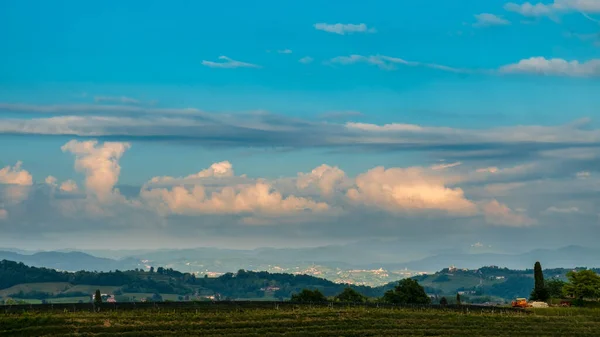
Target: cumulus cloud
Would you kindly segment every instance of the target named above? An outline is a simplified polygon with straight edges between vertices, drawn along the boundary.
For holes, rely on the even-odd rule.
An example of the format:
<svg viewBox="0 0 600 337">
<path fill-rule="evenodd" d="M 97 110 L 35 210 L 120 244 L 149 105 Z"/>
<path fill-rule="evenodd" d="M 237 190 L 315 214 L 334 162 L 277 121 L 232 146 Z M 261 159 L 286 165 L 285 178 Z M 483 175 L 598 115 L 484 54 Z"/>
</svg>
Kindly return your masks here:
<svg viewBox="0 0 600 337">
<path fill-rule="evenodd" d="M 119 164 L 119 160 L 126 150 L 130 147 L 130 143 L 118 142 L 106 142 L 101 145 L 96 141 L 82 141 L 72 140 L 61 147 L 63 152 L 69 152 L 75 155 L 75 170 L 85 173 L 85 185 L 87 193 L 95 197 L 100 201 L 108 201 L 113 195 L 115 186 L 119 177 L 121 168 Z M 60 187 L 72 188 L 73 184 L 64 185 Z"/>
<path fill-rule="evenodd" d="M 357 24 L 346 24 L 338 23 L 334 24 L 322 23 L 317 23 L 313 25 L 315 29 L 320 30 L 331 33 L 342 35 L 350 34 L 355 33 L 375 33 L 377 29 L 367 27 L 367 25 L 363 23 Z"/>
<path fill-rule="evenodd" d="M 516 213 L 511 209 L 507 206 L 501 203 L 494 199 L 494 200 L 483 202 L 480 205 L 486 220 L 488 222 L 492 224 L 517 227 L 528 226 L 532 225 L 536 223 L 536 221 L 523 214 Z"/>
<path fill-rule="evenodd" d="M 181 177 L 177 178 L 168 176 L 159 176 L 151 178 L 148 184 L 165 184 L 188 183 L 193 183 L 193 182 L 203 178 L 216 177 L 233 177 L 234 173 L 232 164 L 228 161 L 221 161 L 223 162 L 213 163 L 209 168 L 200 171 L 194 174 L 189 175 L 185 177 Z"/>
<path fill-rule="evenodd" d="M 202 65 L 213 68 L 261 68 L 261 66 L 255 64 L 238 61 L 232 59 L 226 56 L 219 56 L 218 58 L 222 62 L 216 62 L 204 60 L 202 61 Z"/>
<path fill-rule="evenodd" d="M 441 211 L 454 215 L 474 215 L 477 211 L 476 205 L 472 202 L 467 200 L 462 189 L 447 187 L 444 177 L 426 173 L 424 169 L 416 167 L 410 168 L 392 168 L 376 167 L 356 177 L 356 187 L 348 190 L 347 197 L 353 202 L 379 208 L 383 208 L 393 212 L 405 212 L 410 213 L 428 211 Z"/>
<path fill-rule="evenodd" d="M 509 73 L 532 74 L 554 76 L 583 77 L 595 77 L 600 76 L 600 59 L 593 59 L 585 62 L 573 61 L 569 61 L 559 58 L 547 59 L 543 57 L 533 57 L 531 58 L 522 60 L 517 63 L 508 65 L 501 67 L 499 71 L 502 73 Z"/>
<path fill-rule="evenodd" d="M 14 166 L 7 166 L 1 169 L 0 170 L 0 184 L 6 184 L 15 185 L 28 186 L 33 184 L 33 179 L 30 173 L 22 168 L 22 162 L 18 161 Z"/>
<path fill-rule="evenodd" d="M 146 224 L 146 218 L 161 219 L 163 226 L 187 219 L 187 223 L 194 223 L 187 230 L 224 226 L 233 231 L 238 228 L 278 223 L 277 230 L 288 225 L 298 231 L 325 232 L 331 225 L 331 233 L 344 230 L 341 226 L 357 226 L 371 216 L 373 229 L 381 235 L 384 227 L 395 226 L 407 231 L 418 231 L 418 227 L 426 223 L 442 223 L 453 230 L 462 230 L 461 224 L 476 224 L 480 228 L 490 227 L 485 223 L 507 227 L 522 227 L 534 225 L 538 222 L 529 215 L 541 215 L 550 204 L 559 205 L 561 200 L 540 200 L 529 196 L 520 198 L 521 190 L 514 192 L 513 188 L 522 187 L 513 181 L 495 184 L 487 181 L 503 175 L 515 175 L 534 170 L 529 165 L 497 166 L 478 165 L 486 169 L 476 169 L 472 163 L 450 162 L 428 167 L 391 168 L 377 167 L 352 177 L 339 167 L 323 164 L 310 171 L 279 179 L 253 178 L 237 175 L 229 161 L 217 162 L 198 172 L 180 177 L 155 176 L 140 189 L 121 196 L 115 187 L 120 173 L 119 160 L 130 146 L 126 143 L 96 142 L 85 142 L 73 140 L 63 146 L 63 151 L 74 154 L 76 170 L 85 174 L 85 195 L 78 194 L 77 184 L 71 180 L 61 182 L 53 176 L 46 176 L 45 183 L 35 188 L 52 188 L 65 193 L 36 193 L 36 198 L 46 197 L 47 214 L 60 221 L 61 216 L 80 223 L 84 216 L 87 222 L 101 217 L 112 226 L 140 217 L 139 225 Z M 10 213 L 11 223 L 27 223 L 24 210 L 34 206 L 29 199 L 25 205 L 0 204 L 0 208 Z M 393 126 L 382 131 L 374 127 L 365 127 L 366 132 L 428 132 L 428 127 Z M 573 209 L 589 209 L 573 200 L 572 208 L 548 208 L 546 213 L 555 212 L 571 216 L 585 216 Z M 527 190 L 541 194 L 546 190 L 527 185 Z M 495 199 L 504 195 L 511 203 L 511 207 Z M 578 181 L 593 190 L 599 186 L 586 181 Z M 568 174 L 574 182 L 576 173 L 582 170 L 575 170 Z M 547 191 L 564 190 L 551 184 Z M 118 200 L 110 204 L 105 200 Z M 38 221 L 45 222 L 44 216 Z M 408 222 L 400 220 L 409 218 Z"/>
<path fill-rule="evenodd" d="M 140 194 L 141 198 L 150 205 L 165 214 L 195 215 L 202 214 L 236 214 L 253 213 L 282 214 L 325 211 L 330 208 L 326 203 L 318 202 L 305 198 L 297 197 L 292 195 L 285 197 L 266 182 L 258 182 L 252 185 L 227 186 L 209 195 L 203 185 L 196 185 L 191 188 L 187 188 L 183 186 L 176 186 L 171 189 L 161 188 L 143 189 Z"/>
<path fill-rule="evenodd" d="M 325 196 L 332 196 L 335 187 L 341 183 L 347 178 L 345 172 L 337 167 L 334 167 L 324 164 L 314 169 L 309 173 L 298 173 L 297 186 L 300 189 L 305 189 L 311 185 L 316 185 Z"/>
<path fill-rule="evenodd" d="M 475 27 L 484 27 L 495 26 L 510 25 L 510 21 L 507 20 L 499 16 L 493 14 L 487 13 L 483 13 L 475 15 L 476 22 L 472 25 Z"/>
<path fill-rule="evenodd" d="M 45 179 L 45 183 L 50 186 L 55 187 L 57 186 L 57 178 L 53 176 L 47 176 Z"/>
<path fill-rule="evenodd" d="M 60 185 L 59 189 L 64 192 L 76 192 L 78 189 L 77 183 L 72 180 L 66 180 Z"/>
<path fill-rule="evenodd" d="M 7 185 L 3 189 L 2 198 L 8 205 L 16 204 L 26 200 L 30 191 L 30 187 L 33 183 L 33 179 L 30 173 L 22 168 L 22 162 L 18 161 L 12 168 L 10 165 L 0 169 L 0 184 Z"/>
<path fill-rule="evenodd" d="M 47 176 L 45 179 L 45 183 L 53 189 L 58 187 L 60 191 L 69 193 L 78 191 L 78 187 L 75 181 L 71 180 L 70 179 L 63 182 L 59 186 L 57 177 L 51 176 Z"/>
</svg>

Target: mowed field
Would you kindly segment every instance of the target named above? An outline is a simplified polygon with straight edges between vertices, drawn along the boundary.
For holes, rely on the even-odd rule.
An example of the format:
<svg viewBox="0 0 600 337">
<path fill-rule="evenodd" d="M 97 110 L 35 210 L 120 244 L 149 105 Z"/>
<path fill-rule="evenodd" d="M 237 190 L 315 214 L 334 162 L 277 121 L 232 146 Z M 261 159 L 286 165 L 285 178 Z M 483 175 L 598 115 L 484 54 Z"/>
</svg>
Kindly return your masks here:
<svg viewBox="0 0 600 337">
<path fill-rule="evenodd" d="M 463 312 L 448 310 L 350 307 L 338 308 L 301 306 L 279 308 L 251 308 L 224 310 L 210 310 L 148 309 L 92 312 L 88 311 L 66 312 L 15 312 L 9 313 L 0 311 L 0 336 L 103 336 L 107 335 L 138 336 L 273 336 L 279 335 L 294 336 L 509 336 L 600 336 L 600 310 L 568 308 L 562 309 L 537 309 L 528 314 L 521 313 Z"/>
</svg>

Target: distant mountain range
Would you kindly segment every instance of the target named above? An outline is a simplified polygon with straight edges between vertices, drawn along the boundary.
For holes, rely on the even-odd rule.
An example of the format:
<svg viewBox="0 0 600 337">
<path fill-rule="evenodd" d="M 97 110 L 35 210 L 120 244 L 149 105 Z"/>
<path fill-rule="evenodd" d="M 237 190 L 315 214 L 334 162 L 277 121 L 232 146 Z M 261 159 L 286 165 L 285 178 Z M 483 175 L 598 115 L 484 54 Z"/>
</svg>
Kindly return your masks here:
<svg viewBox="0 0 600 337">
<path fill-rule="evenodd" d="M 39 252 L 31 254 L 27 254 L 8 251 L 0 251 L 0 260 L 7 260 L 21 262 L 29 266 L 42 267 L 65 271 L 78 271 L 82 270 L 91 271 L 101 271 L 133 269 L 140 267 L 137 260 L 132 258 L 127 258 L 119 260 L 98 257 L 82 252 L 58 252 L 54 251 L 46 252 Z"/>
<path fill-rule="evenodd" d="M 531 269 L 536 261 L 540 261 L 544 268 L 600 267 L 600 249 L 577 246 L 570 246 L 557 249 L 540 249 L 520 254 L 447 252 L 414 259 L 407 259 L 394 244 L 365 245 L 360 248 L 355 245 L 328 246 L 313 248 L 282 249 L 264 248 L 249 250 L 239 250 L 212 248 L 207 247 L 192 249 L 173 250 L 117 251 L 92 251 L 88 252 L 68 251 L 32 252 L 0 250 L 0 259 L 22 262 L 27 265 L 69 271 L 85 270 L 90 271 L 131 270 L 136 268 L 147 269 L 161 266 L 185 272 L 195 272 L 200 274 L 213 273 L 218 274 L 242 269 L 249 270 L 294 273 L 303 273 L 323 277 L 337 282 L 348 281 L 372 285 L 378 285 L 400 278 L 412 275 L 416 272 L 434 272 L 453 265 L 459 268 L 475 269 L 492 265 L 514 269 Z M 412 271 L 413 274 L 400 272 L 405 270 Z"/>
<path fill-rule="evenodd" d="M 383 268 L 391 269 L 400 268 L 407 268 L 413 270 L 425 270 L 429 271 L 442 269 L 452 265 L 461 268 L 475 269 L 480 267 L 493 265 L 513 269 L 528 269 L 532 268 L 536 261 L 541 261 L 543 268 L 580 267 L 586 267 L 593 268 L 600 267 L 600 249 L 589 248 L 578 246 L 569 246 L 553 250 L 549 249 L 539 249 L 520 254 L 506 254 L 492 253 L 470 254 L 462 253 L 433 255 L 425 258 L 406 263 L 390 264 L 384 264 Z"/>
</svg>

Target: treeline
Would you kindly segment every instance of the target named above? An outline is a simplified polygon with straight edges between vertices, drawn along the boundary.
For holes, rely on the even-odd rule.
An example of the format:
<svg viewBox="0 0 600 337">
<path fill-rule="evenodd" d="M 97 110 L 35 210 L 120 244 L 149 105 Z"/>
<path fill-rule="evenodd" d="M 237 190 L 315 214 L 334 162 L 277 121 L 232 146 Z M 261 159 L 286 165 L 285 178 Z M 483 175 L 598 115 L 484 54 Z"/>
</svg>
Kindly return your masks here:
<svg viewBox="0 0 600 337">
<path fill-rule="evenodd" d="M 339 293 L 345 289 L 347 285 L 335 283 L 325 279 L 307 275 L 281 274 L 265 272 L 256 272 L 240 270 L 236 273 L 227 273 L 217 278 L 208 278 L 200 279 L 202 287 L 212 290 L 217 293 L 233 298 L 248 298 L 263 297 L 266 290 L 272 289 L 272 297 L 277 299 L 286 298 L 290 298 L 291 294 L 297 293 L 306 288 L 317 289 L 326 296 L 333 296 Z M 367 286 L 356 286 L 352 285 L 351 288 L 366 296 L 371 297 L 382 296 L 385 290 L 391 288 L 391 286 L 374 288 Z"/>
<path fill-rule="evenodd" d="M 198 283 L 194 274 L 186 274 L 170 269 L 158 268 L 158 271 L 145 272 L 141 270 L 102 272 L 79 271 L 74 273 L 66 272 L 59 272 L 53 269 L 32 267 L 17 262 L 2 260 L 0 264 L 0 289 L 8 288 L 18 284 L 30 283 L 65 282 L 74 285 L 121 286 L 123 292 L 156 292 L 180 294 L 187 294 L 194 291 L 191 286 Z M 24 298 L 39 298 L 40 294 L 32 294 L 36 296 Z"/>
<path fill-rule="evenodd" d="M 82 271 L 71 273 L 58 271 L 46 268 L 30 267 L 20 263 L 3 260 L 0 264 L 0 290 L 19 284 L 28 283 L 57 282 L 65 282 L 75 285 L 120 286 L 119 293 L 165 293 L 183 295 L 209 295 L 218 294 L 223 298 L 256 298 L 268 296 L 278 299 L 286 299 L 306 288 L 317 289 L 327 296 L 333 296 L 343 291 L 347 285 L 335 283 L 328 280 L 307 275 L 277 274 L 240 270 L 236 273 L 228 273 L 216 278 L 198 278 L 194 275 L 160 267 L 156 269 L 152 268 L 148 271 L 139 270 L 104 272 L 94 272 Z M 355 290 L 368 297 L 381 297 L 386 290 L 391 289 L 393 285 L 382 287 L 374 288 L 366 286 L 350 286 Z M 23 293 L 17 298 L 32 298 L 51 297 L 51 294 L 31 293 Z"/>
</svg>

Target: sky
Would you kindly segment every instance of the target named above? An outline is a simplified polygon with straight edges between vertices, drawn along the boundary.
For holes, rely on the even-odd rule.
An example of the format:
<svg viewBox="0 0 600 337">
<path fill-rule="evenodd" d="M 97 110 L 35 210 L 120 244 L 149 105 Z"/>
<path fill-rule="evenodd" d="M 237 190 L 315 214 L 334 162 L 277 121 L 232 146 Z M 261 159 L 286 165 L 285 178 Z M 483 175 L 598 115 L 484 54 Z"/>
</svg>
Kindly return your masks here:
<svg viewBox="0 0 600 337">
<path fill-rule="evenodd" d="M 600 129 L 600 0 L 559 0 L 538 2 L 461 0 L 383 1 L 245 1 L 211 2 L 189 1 L 57 1 L 5 0 L 0 6 L 0 67 L 0 246 L 26 249 L 89 248 L 167 248 L 210 246 L 234 248 L 312 246 L 385 238 L 398 240 L 399 246 L 420 243 L 424 249 L 467 248 L 477 243 L 507 252 L 532 248 L 554 248 L 574 244 L 594 246 L 600 231 L 599 195 Z"/>
</svg>

